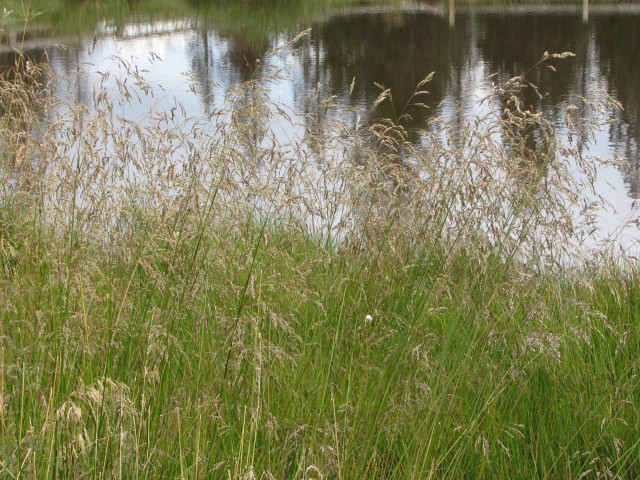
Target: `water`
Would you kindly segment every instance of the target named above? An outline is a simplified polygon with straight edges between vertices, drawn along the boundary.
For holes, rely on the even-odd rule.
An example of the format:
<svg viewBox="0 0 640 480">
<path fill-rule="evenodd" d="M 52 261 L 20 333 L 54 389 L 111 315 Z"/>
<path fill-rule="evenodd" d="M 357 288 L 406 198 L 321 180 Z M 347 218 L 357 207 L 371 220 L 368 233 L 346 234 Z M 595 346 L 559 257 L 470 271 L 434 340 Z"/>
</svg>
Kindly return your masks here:
<svg viewBox="0 0 640 480">
<path fill-rule="evenodd" d="M 413 119 L 408 126 L 416 128 L 435 115 L 454 120 L 479 114 L 478 100 L 488 93 L 491 83 L 523 73 L 538 61 L 543 52 L 573 51 L 577 57 L 553 64 L 557 71 L 537 69 L 530 78 L 550 94 L 541 100 L 531 94 L 526 100 L 537 110 L 543 110 L 560 124 L 564 113 L 554 105 L 582 96 L 593 98 L 605 92 L 622 104 L 624 110 L 607 112 L 610 124 L 597 134 L 592 153 L 604 157 L 620 156 L 626 159 L 624 167 L 603 169 L 597 187 L 614 207 L 601 215 L 600 226 L 604 235 L 615 233 L 624 223 L 638 218 L 640 193 L 640 6 L 619 4 L 593 7 L 585 14 L 582 5 L 516 8 L 468 7 L 452 11 L 442 3 L 407 4 L 404 8 L 368 7 L 323 12 L 247 35 L 239 28 L 225 26 L 224 21 L 210 22 L 195 14 L 160 20 L 150 18 L 114 23 L 103 20 L 93 31 L 72 35 L 52 28 L 34 30 L 21 44 L 33 57 L 48 61 L 58 74 L 71 78 L 90 63 L 87 78 L 76 85 L 72 95 L 85 102 L 100 72 L 111 71 L 117 66 L 112 56 L 120 55 L 147 69 L 146 78 L 165 89 L 167 108 L 172 107 L 168 97 L 175 95 L 185 104 L 190 115 L 212 111 L 220 99 L 206 90 L 199 97 L 188 94 L 189 81 L 180 73 L 188 72 L 204 84 L 213 79 L 222 91 L 249 79 L 255 74 L 255 60 L 307 27 L 313 30 L 297 46 L 279 53 L 274 64 L 290 77 L 270 85 L 270 97 L 303 112 L 309 111 L 308 96 L 319 84 L 321 96 L 337 95 L 339 105 L 358 107 L 371 105 L 381 91 L 376 83 L 392 89 L 394 104 L 382 104 L 378 116 L 398 116 L 418 83 L 428 72 L 436 72 L 424 100 L 430 109 L 409 109 Z M 17 41 L 5 35 L 0 52 L 0 64 L 12 64 L 12 47 Z M 628 228 L 620 236 L 628 244 L 638 239 L 638 228 Z M 126 115 L 144 117 L 144 106 Z M 151 61 L 150 51 L 159 56 L 163 61 Z M 55 48 L 54 43 L 66 44 L 66 49 Z M 351 115 L 348 108 L 342 108 L 343 116 Z"/>
</svg>

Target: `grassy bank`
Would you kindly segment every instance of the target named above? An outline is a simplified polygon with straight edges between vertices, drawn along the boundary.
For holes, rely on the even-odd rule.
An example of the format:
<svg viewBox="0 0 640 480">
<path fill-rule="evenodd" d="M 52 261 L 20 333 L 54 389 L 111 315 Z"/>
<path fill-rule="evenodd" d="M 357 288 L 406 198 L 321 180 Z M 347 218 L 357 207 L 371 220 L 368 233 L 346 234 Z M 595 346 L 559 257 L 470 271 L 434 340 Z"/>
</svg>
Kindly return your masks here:
<svg viewBox="0 0 640 480">
<path fill-rule="evenodd" d="M 201 27 L 215 28 L 224 34 L 238 36 L 260 46 L 264 45 L 269 34 L 296 29 L 300 31 L 308 27 L 311 22 L 332 9 L 365 4 L 400 4 L 399 0 L 336 0 L 326 1 L 280 0 L 239 2 L 226 0 L 209 1 L 197 0 L 153 0 L 135 1 L 125 0 L 91 1 L 84 2 L 72 0 L 21 0 L 10 1 L 6 8 L 10 15 L 4 18 L 4 24 L 19 26 L 27 21 L 33 27 L 42 26 L 52 30 L 56 35 L 93 34 L 100 26 L 108 25 L 117 27 L 135 21 L 194 18 Z"/>
<path fill-rule="evenodd" d="M 621 479 L 638 477 L 638 380 L 640 292 L 637 273 L 590 271 L 577 278 L 564 275 L 526 278 L 494 263 L 479 264 L 463 256 L 453 259 L 425 244 L 395 260 L 376 248 L 364 254 L 330 252 L 320 241 L 285 229 L 257 229 L 250 220 L 235 231 L 218 231 L 217 237 L 175 239 L 173 245 L 141 238 L 138 252 L 76 255 L 63 272 L 54 267 L 51 239 L 34 225 L 16 225 L 10 237 L 4 215 L 2 445 L 4 474 L 41 477 L 244 478 L 327 478 L 576 478 L 591 469 L 593 479 L 611 472 Z M 9 260 L 6 247 L 20 240 Z"/>
<path fill-rule="evenodd" d="M 264 88 L 252 81 L 225 95 L 225 110 L 196 119 L 152 109 L 142 125 L 122 120 L 113 108 L 154 92 L 133 67 L 107 93 L 97 85 L 91 106 L 68 103 L 46 93 L 50 74 L 25 66 L 2 80 L 2 206 L 0 210 L 0 439 L 2 476 L 17 478 L 609 478 L 637 478 L 639 474 L 640 279 L 637 269 L 599 262 L 567 270 L 550 253 L 583 241 L 566 199 L 585 185 L 564 175 L 570 157 L 572 171 L 592 165 L 579 148 L 561 144 L 541 114 L 525 111 L 517 101 L 523 79 L 515 79 L 494 93 L 505 101 L 506 113 L 456 128 L 437 122 L 424 128 L 422 145 L 410 144 L 401 125 L 380 121 L 349 126 L 302 122 L 303 138 L 284 144 L 268 125 L 270 120 L 298 121 L 268 102 Z M 531 124 L 539 130 L 537 147 L 526 136 Z"/>
</svg>

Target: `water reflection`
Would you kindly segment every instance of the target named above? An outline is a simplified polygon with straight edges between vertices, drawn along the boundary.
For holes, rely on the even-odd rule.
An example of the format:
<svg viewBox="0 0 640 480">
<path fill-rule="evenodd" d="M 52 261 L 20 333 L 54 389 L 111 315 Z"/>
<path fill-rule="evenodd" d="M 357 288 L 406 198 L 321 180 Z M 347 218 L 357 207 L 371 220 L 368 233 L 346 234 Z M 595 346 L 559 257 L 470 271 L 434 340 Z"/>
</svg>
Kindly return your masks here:
<svg viewBox="0 0 640 480">
<path fill-rule="evenodd" d="M 622 15 L 615 17 L 593 17 L 592 29 L 598 56 L 597 67 L 602 77 L 607 79 L 609 93 L 621 103 L 624 110 L 619 112 L 609 131 L 610 141 L 616 153 L 628 159 L 628 164 L 624 172 L 624 179 L 631 197 L 636 199 L 640 197 L 640 84 L 638 77 L 640 66 L 640 15 Z"/>
<path fill-rule="evenodd" d="M 312 85 L 322 84 L 330 93 L 342 96 L 349 90 L 354 77 L 357 81 L 350 101 L 365 105 L 371 105 L 382 91 L 378 85 L 391 89 L 393 101 L 382 103 L 376 113 L 378 117 L 397 119 L 404 113 L 409 113 L 412 118 L 409 128 L 424 124 L 429 115 L 428 110 L 417 108 L 405 109 L 417 84 L 431 72 L 437 72 L 429 86 L 429 104 L 436 105 L 444 99 L 447 88 L 447 75 L 450 69 L 462 69 L 460 63 L 465 61 L 464 51 L 467 47 L 465 37 L 466 30 L 462 25 L 452 31 L 440 18 L 420 15 L 409 15 L 395 12 L 375 15 L 354 15 L 335 17 L 315 27 L 305 48 L 315 53 L 308 53 L 302 65 L 303 81 L 307 89 Z"/>
<path fill-rule="evenodd" d="M 429 13 L 385 13 L 334 17 L 316 26 L 306 47 L 302 69 L 306 89 L 319 83 L 328 86 L 328 93 L 345 96 L 355 76 L 357 83 L 352 101 L 370 105 L 380 93 L 374 81 L 392 89 L 394 103 L 383 104 L 378 116 L 398 117 L 418 82 L 431 70 L 437 73 L 428 87 L 431 110 L 417 109 L 411 112 L 413 120 L 409 127 L 422 125 L 433 113 L 453 115 L 461 111 L 455 108 L 468 102 L 473 89 L 482 83 L 482 78 L 496 72 L 501 82 L 526 71 L 537 62 L 544 51 L 557 52 L 570 51 L 576 54 L 576 58 L 552 63 L 553 69 L 534 69 L 527 78 L 547 93 L 541 97 L 531 88 L 523 92 L 525 105 L 536 111 L 545 111 L 555 123 L 562 123 L 564 110 L 557 105 L 582 96 L 591 97 L 604 90 L 623 105 L 624 110 L 618 114 L 610 129 L 608 139 L 615 152 L 628 160 L 628 166 L 623 173 L 630 198 L 640 196 L 638 134 L 640 123 L 640 86 L 635 72 L 640 71 L 640 11 L 616 15 L 592 13 L 588 25 L 574 11 L 513 13 L 480 13 L 457 11 L 454 24 L 449 26 L 449 18 Z M 448 106 L 445 111 L 435 108 L 443 101 Z M 607 147 L 600 144 L 597 154 L 603 154 Z"/>
<path fill-rule="evenodd" d="M 105 58 L 113 54 L 136 54 L 143 58 L 150 49 L 163 58 L 163 66 L 151 70 L 152 81 L 179 95 L 186 82 L 177 73 L 189 70 L 202 86 L 200 103 L 188 105 L 194 113 L 213 111 L 215 100 L 210 80 L 219 84 L 225 89 L 260 76 L 255 63 L 266 51 L 309 25 L 314 29 L 300 46 L 279 58 L 279 66 L 288 70 L 294 82 L 276 85 L 276 95 L 292 104 L 321 132 L 327 111 L 308 99 L 314 95 L 318 100 L 336 94 L 340 104 L 353 107 L 371 105 L 381 92 L 379 85 L 392 89 L 392 102 L 382 103 L 368 122 L 383 117 L 399 118 L 404 112 L 410 141 L 417 142 L 421 139 L 413 130 L 437 115 L 462 124 L 466 115 L 477 114 L 477 98 L 486 93 L 491 82 L 485 77 L 496 72 L 500 81 L 521 73 L 537 62 L 543 52 L 573 51 L 577 57 L 552 64 L 557 71 L 536 68 L 529 79 L 550 94 L 539 97 L 532 88 L 522 92 L 525 108 L 547 112 L 552 121 L 561 124 L 565 112 L 555 105 L 581 96 L 590 97 L 602 89 L 622 104 L 624 110 L 613 114 L 605 142 L 600 142 L 596 153 L 608 154 L 607 148 L 629 161 L 621 173 L 628 194 L 617 207 L 621 210 L 628 209 L 632 199 L 640 198 L 640 84 L 637 80 L 640 62 L 640 8 L 625 7 L 602 9 L 587 5 L 542 10 L 531 7 L 515 9 L 457 8 L 449 2 L 414 6 L 402 11 L 366 9 L 331 15 L 327 14 L 317 21 L 292 25 L 287 32 L 272 32 L 262 44 L 248 40 L 240 34 L 230 34 L 221 26 L 190 18 L 171 21 L 110 25 L 106 23 L 99 28 L 96 48 L 92 51 L 93 35 L 66 40 L 69 49 L 46 47 L 34 47 L 30 38 L 30 54 L 40 60 L 48 60 L 59 74 L 75 76 L 89 60 L 99 69 L 105 66 Z M 417 83 L 432 71 L 437 73 L 427 87 L 429 109 L 408 106 Z M 79 101 L 85 101 L 95 76 L 75 84 L 75 95 Z M 12 65 L 13 51 L 5 45 L 0 52 L 0 65 Z M 535 135 L 531 135 L 529 147 L 536 148 Z M 252 99 L 245 99 L 240 102 L 249 109 Z M 343 113 L 347 122 L 352 113 L 346 109 Z M 498 101 L 495 108 L 505 108 Z M 355 77 L 353 92 L 349 93 Z"/>
</svg>

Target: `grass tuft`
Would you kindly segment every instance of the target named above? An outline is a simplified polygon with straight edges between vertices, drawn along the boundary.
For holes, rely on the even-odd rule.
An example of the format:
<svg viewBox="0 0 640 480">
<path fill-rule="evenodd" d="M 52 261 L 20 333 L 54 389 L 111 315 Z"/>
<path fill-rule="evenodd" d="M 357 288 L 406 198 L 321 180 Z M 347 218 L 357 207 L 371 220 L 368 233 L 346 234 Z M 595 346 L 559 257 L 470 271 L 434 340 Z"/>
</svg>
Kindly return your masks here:
<svg viewBox="0 0 640 480">
<path fill-rule="evenodd" d="M 154 100 L 154 90 L 134 67 L 120 58 L 118 71 L 105 72 L 87 106 L 52 97 L 47 82 L 58 81 L 45 66 L 20 61 L 0 78 L 0 464 L 3 478 L 126 478 L 635 478 L 639 476 L 640 276 L 632 263 L 577 260 L 592 218 L 588 208 L 575 215 L 585 185 L 592 185 L 594 159 L 584 157 L 582 146 L 564 142 L 544 115 L 523 104 L 522 91 L 532 88 L 526 73 L 497 88 L 487 100 L 499 113 L 471 121 L 461 129 L 435 119 L 420 132 L 421 142 L 411 143 L 401 121 L 376 120 L 371 109 L 354 125 L 328 121 L 322 126 L 270 102 L 261 83 L 253 80 L 227 93 L 221 109 L 200 119 L 182 115 L 178 105 L 169 115 Z M 574 138 L 586 138 L 607 101 L 565 107 Z M 151 106 L 140 124 L 117 115 L 122 107 L 140 101 Z M 273 119 L 302 134 L 292 142 L 281 142 Z M 555 60 L 546 53 L 535 69 Z M 340 107 L 315 97 L 325 109 Z M 269 57 L 258 66 L 268 71 Z"/>
</svg>

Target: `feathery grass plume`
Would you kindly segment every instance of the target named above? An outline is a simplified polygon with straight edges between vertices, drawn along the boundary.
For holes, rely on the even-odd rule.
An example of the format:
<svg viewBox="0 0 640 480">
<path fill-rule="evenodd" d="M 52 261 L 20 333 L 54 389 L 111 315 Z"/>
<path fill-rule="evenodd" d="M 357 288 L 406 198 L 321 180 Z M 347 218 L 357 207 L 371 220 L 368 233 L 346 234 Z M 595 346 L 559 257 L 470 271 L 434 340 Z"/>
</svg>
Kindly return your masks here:
<svg viewBox="0 0 640 480">
<path fill-rule="evenodd" d="M 565 106 L 570 137 L 563 139 L 549 120 L 524 102 L 523 89 L 535 89 L 526 73 L 497 86 L 485 101 L 493 112 L 459 126 L 433 118 L 412 142 L 405 124 L 411 102 L 391 119 L 375 119 L 374 106 L 336 120 L 341 101 L 319 89 L 310 95 L 305 116 L 268 99 L 265 85 L 273 69 L 268 56 L 259 63 L 262 75 L 228 92 L 214 91 L 221 105 L 202 115 L 190 116 L 178 101 L 160 95 L 131 61 L 114 57 L 112 70 L 100 72 L 86 104 L 52 96 L 46 67 L 19 60 L 13 72 L 0 77 L 0 285 L 0 469 L 8 476 L 50 477 L 337 478 L 509 478 L 519 471 L 523 477 L 638 476 L 639 332 L 640 293 L 637 268 L 583 263 L 578 269 L 565 269 L 588 233 L 597 196 L 581 196 L 595 181 L 597 160 L 587 157 L 585 147 L 611 101 L 607 98 Z M 136 122 L 120 113 L 132 104 L 147 108 Z M 413 103 L 420 103 L 431 78 L 419 83 Z M 546 53 L 537 68 L 561 58 Z M 394 100 L 384 88 L 378 103 Z M 203 87 L 187 75 L 193 93 Z"/>
</svg>

